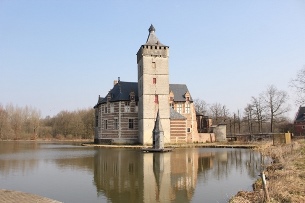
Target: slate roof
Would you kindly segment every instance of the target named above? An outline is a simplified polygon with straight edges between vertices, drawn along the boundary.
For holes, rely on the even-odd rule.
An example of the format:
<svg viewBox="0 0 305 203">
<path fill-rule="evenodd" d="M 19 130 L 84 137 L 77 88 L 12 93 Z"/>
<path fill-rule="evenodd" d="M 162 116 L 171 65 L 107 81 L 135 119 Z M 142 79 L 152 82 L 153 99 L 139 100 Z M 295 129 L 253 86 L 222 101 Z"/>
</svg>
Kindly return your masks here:
<svg viewBox="0 0 305 203">
<path fill-rule="evenodd" d="M 127 82 L 119 81 L 118 83 L 114 85 L 114 86 L 104 98 L 100 97 L 97 104 L 107 103 L 107 95 L 111 93 L 111 97 L 110 102 L 121 101 L 130 101 L 130 97 L 129 95 L 132 90 L 135 94 L 135 101 L 138 101 L 138 83 L 136 82 Z M 169 86 L 170 92 L 171 90 L 174 94 L 174 101 L 186 101 L 185 94 L 188 90 L 187 86 L 184 84 L 170 84 Z M 190 97 L 190 101 L 192 101 L 191 95 Z"/>
<path fill-rule="evenodd" d="M 300 106 L 296 117 L 295 120 L 296 122 L 305 121 L 305 106 L 303 107 Z"/>
<path fill-rule="evenodd" d="M 153 25 L 151 25 L 149 29 L 149 33 L 146 43 L 143 45 L 151 45 L 166 46 L 162 44 L 157 37 L 155 33 L 155 29 Z"/>
<path fill-rule="evenodd" d="M 173 91 L 174 95 L 174 101 L 186 101 L 186 100 L 185 96 L 184 96 L 187 91 L 188 93 L 188 89 L 186 85 L 184 84 L 170 84 L 169 87 L 170 91 Z M 191 95 L 190 97 L 190 101 L 193 101 Z"/>
<path fill-rule="evenodd" d="M 176 111 L 172 108 L 170 108 L 170 119 L 178 119 L 176 120 L 187 119 L 185 117 Z"/>
<path fill-rule="evenodd" d="M 118 83 L 114 85 L 114 86 L 104 98 L 100 99 L 99 98 L 98 104 L 106 103 L 108 94 L 112 95 L 111 96 L 110 102 L 121 101 L 130 101 L 130 93 L 133 92 L 135 93 L 135 101 L 138 101 L 138 83 L 136 82 L 127 82 L 119 81 Z"/>
</svg>

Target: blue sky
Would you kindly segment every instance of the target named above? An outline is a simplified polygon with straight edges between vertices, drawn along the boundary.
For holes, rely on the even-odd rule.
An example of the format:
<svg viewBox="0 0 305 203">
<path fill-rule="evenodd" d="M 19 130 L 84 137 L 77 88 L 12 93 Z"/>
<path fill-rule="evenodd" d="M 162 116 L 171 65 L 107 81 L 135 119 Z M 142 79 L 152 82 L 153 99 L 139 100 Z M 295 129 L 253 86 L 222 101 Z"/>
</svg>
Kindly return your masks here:
<svg viewBox="0 0 305 203">
<path fill-rule="evenodd" d="M 200 98 L 211 104 L 216 102 L 225 105 L 232 112 L 242 111 L 253 95 L 257 96 L 270 85 L 275 85 L 278 89 L 288 91 L 292 111 L 287 115 L 292 118 L 298 108 L 294 103 L 294 94 L 288 83 L 305 64 L 305 0 L 299 0 L 267 0 L 245 1 L 240 0 L 222 1 L 189 1 L 169 0 L 145 1 L 50 0 L 0 0 L 0 103 L 4 106 L 9 103 L 21 106 L 27 105 L 40 109 L 43 116 L 52 116 L 63 110 L 74 110 L 92 107 L 96 104 L 98 95 L 105 96 L 113 86 L 113 81 L 119 77 L 124 81 L 137 81 L 137 73 L 136 54 L 140 46 L 146 42 L 149 27 L 152 23 L 156 29 L 156 34 L 161 42 L 170 47 L 170 83 L 187 84 L 193 98 Z"/>
</svg>

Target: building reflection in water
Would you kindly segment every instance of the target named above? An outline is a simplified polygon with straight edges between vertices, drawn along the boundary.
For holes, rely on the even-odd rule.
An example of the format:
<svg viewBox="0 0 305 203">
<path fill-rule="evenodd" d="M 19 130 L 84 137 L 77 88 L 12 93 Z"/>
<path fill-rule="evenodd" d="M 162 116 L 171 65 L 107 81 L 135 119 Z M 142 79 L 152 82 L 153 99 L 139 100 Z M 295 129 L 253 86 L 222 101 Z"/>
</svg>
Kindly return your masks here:
<svg viewBox="0 0 305 203">
<path fill-rule="evenodd" d="M 217 201 L 221 202 L 228 195 L 234 194 L 245 185 L 251 186 L 252 180 L 256 179 L 260 171 L 262 160 L 260 154 L 251 150 L 237 149 L 224 149 L 198 148 L 176 149 L 172 152 L 166 153 L 144 153 L 140 150 L 128 149 L 113 149 L 101 148 L 91 149 L 80 147 L 70 147 L 70 145 L 42 144 L 37 145 L 32 143 L 23 145 L 11 143 L 0 144 L 0 173 L 1 177 L 8 177 L 16 170 L 21 171 L 23 177 L 30 173 L 34 176 L 41 169 L 45 170 L 48 165 L 42 163 L 55 163 L 58 168 L 73 174 L 73 170 L 89 172 L 90 176 L 93 172 L 93 184 L 97 191 L 98 200 L 107 198 L 109 202 L 141 202 L 145 203 L 154 202 L 184 202 Z M 225 194 L 215 193 L 215 190 L 224 191 Z"/>
<path fill-rule="evenodd" d="M 137 150 L 107 149 L 98 149 L 95 154 L 94 161 L 94 181 L 97 189 L 98 195 L 102 195 L 112 202 L 123 202 L 127 200 L 130 202 L 143 202 L 147 203 L 152 202 L 189 202 L 192 200 L 199 176 L 205 182 L 211 179 L 221 180 L 229 176 L 232 172 L 237 170 L 238 175 L 245 173 L 250 177 L 255 178 L 259 172 L 262 158 L 250 150 L 234 149 L 177 149 L 173 152 L 167 153 L 143 153 Z"/>
</svg>

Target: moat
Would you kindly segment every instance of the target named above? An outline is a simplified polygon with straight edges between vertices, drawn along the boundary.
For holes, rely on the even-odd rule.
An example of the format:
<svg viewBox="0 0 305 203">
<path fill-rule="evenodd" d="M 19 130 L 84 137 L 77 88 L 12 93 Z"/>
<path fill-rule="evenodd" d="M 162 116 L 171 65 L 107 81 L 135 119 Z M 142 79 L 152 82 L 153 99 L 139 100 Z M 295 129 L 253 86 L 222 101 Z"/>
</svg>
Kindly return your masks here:
<svg viewBox="0 0 305 203">
<path fill-rule="evenodd" d="M 178 148 L 171 152 L 165 153 L 144 153 L 139 149 L 133 149 L 85 147 L 75 143 L 39 142 L 24 142 L 2 141 L 0 145 L 0 189 L 16 190 L 36 194 L 64 202 L 103 202 L 144 202 L 225 202 L 240 190 L 252 190 L 252 184 L 258 177 L 262 160 L 260 154 L 250 149 L 201 148 Z"/>
</svg>

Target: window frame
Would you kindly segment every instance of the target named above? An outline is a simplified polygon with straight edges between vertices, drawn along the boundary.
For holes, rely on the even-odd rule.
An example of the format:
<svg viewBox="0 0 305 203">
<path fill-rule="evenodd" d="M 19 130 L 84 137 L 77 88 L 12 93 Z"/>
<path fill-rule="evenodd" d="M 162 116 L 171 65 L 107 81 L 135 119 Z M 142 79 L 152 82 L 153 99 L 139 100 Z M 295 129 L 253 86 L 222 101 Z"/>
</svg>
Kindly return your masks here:
<svg viewBox="0 0 305 203">
<path fill-rule="evenodd" d="M 131 129 L 129 130 L 134 129 L 134 119 L 130 118 L 128 120 L 128 129 Z"/>
</svg>

